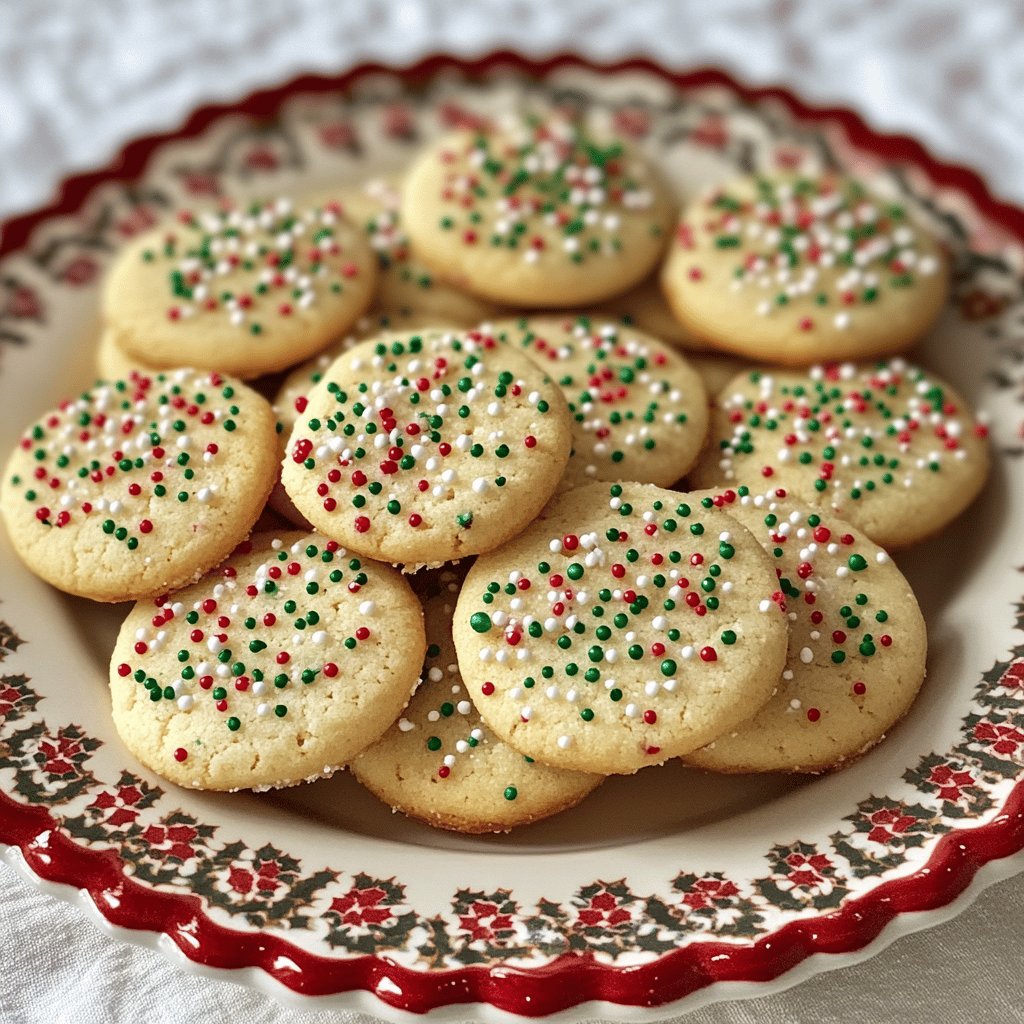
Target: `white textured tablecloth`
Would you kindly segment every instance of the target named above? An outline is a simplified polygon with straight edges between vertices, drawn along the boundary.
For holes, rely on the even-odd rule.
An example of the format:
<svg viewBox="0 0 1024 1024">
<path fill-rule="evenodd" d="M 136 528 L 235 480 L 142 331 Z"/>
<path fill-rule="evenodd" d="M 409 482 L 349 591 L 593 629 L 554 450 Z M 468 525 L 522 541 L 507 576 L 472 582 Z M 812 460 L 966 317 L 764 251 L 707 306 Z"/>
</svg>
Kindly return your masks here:
<svg viewBox="0 0 1024 1024">
<path fill-rule="evenodd" d="M 307 70 L 332 72 L 367 59 L 405 61 L 432 50 L 474 54 L 504 45 L 537 54 L 572 48 L 601 59 L 644 53 L 675 67 L 718 64 L 755 83 L 780 82 L 814 100 L 853 105 L 880 129 L 908 131 L 937 153 L 980 169 L 997 192 L 1024 203 L 1024 4 L 1018 0 L 866 0 L 856 3 L 735 0 L 582 2 L 563 0 L 489 0 L 458 4 L 432 0 L 279 0 L 273 4 L 238 0 L 35 0 L 0 0 L 0 216 L 41 204 L 64 175 L 101 163 L 133 135 L 174 127 L 200 101 L 231 99 Z M 40 893 L 0 862 L 0 1024 L 191 1024 L 229 1020 L 249 1023 L 320 1024 L 358 1019 L 326 1009 L 286 1010 L 256 992 L 186 974 L 157 953 L 113 940 L 72 908 Z M 817 977 L 786 992 L 709 1007 L 687 1016 L 687 1024 L 858 1021 L 1024 1021 L 1024 875 L 992 887 L 956 920 L 899 941 L 868 962 Z"/>
</svg>

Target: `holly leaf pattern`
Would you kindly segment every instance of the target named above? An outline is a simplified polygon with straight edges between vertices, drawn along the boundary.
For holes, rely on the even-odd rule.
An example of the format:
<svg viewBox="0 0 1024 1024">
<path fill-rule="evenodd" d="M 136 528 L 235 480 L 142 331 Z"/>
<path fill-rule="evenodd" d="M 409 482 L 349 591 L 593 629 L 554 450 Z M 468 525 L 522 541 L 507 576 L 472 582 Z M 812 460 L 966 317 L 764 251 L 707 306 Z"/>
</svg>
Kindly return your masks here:
<svg viewBox="0 0 1024 1024">
<path fill-rule="evenodd" d="M 398 949 L 407 947 L 412 932 L 420 925 L 418 915 L 405 904 L 405 886 L 397 883 L 394 878 L 386 879 L 377 878 L 364 873 L 356 873 L 348 891 L 333 897 L 329 907 L 320 915 L 328 921 L 327 940 L 330 946 L 344 949 L 349 952 L 369 954 L 382 949 Z"/>
</svg>

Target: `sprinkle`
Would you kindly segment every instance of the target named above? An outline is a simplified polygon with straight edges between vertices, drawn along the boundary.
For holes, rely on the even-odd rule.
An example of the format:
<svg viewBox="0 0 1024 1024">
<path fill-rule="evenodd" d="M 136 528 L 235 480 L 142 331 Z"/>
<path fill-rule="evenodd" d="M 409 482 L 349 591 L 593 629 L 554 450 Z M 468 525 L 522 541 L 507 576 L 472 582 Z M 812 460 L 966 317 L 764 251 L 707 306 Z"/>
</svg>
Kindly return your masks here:
<svg viewBox="0 0 1024 1024">
<path fill-rule="evenodd" d="M 624 245 L 622 227 L 625 220 L 637 225 L 637 233 L 657 238 L 663 230 L 647 170 L 626 154 L 620 142 L 603 143 L 591 137 L 579 121 L 557 116 L 542 120 L 531 116 L 506 121 L 499 130 L 476 131 L 463 148 L 439 150 L 436 155 L 441 182 L 439 197 L 444 209 L 437 225 L 470 249 L 482 245 L 518 256 L 529 266 L 537 265 L 543 255 L 577 265 L 605 257 L 619 257 Z M 551 233 L 559 240 L 550 245 Z"/>
<path fill-rule="evenodd" d="M 972 425 L 969 413 L 948 401 L 945 385 L 899 358 L 862 367 L 851 364 L 829 364 L 810 368 L 804 384 L 798 375 L 753 372 L 747 383 L 723 397 L 720 404 L 730 424 L 717 438 L 721 479 L 754 486 L 754 481 L 777 472 L 769 463 L 782 451 L 789 474 L 800 474 L 800 489 L 810 489 L 854 523 L 864 519 L 890 495 L 915 484 L 922 474 L 951 473 L 951 487 L 957 463 L 970 455 L 968 438 Z M 839 578 L 866 570 L 868 559 L 855 552 L 833 572 Z M 873 559 L 883 565 L 888 556 L 879 552 Z"/>
<path fill-rule="evenodd" d="M 339 369 L 338 380 L 322 377 L 316 396 L 293 427 L 285 473 L 289 489 L 302 510 L 325 529 L 337 516 L 356 533 L 428 541 L 439 524 L 455 526 L 464 554 L 475 539 L 463 539 L 483 509 L 491 520 L 522 495 L 535 457 L 549 457 L 535 433 L 538 419 L 551 412 L 554 384 L 542 392 L 527 391 L 527 383 L 507 366 L 502 355 L 509 350 L 479 331 L 453 333 L 439 330 L 362 344 L 373 356 L 354 358 Z M 476 498 L 503 490 L 506 502 L 476 502 Z M 409 497 L 398 497 L 404 487 Z"/>
<path fill-rule="evenodd" d="M 496 337 L 514 347 L 523 349 L 533 361 L 556 376 L 575 419 L 574 452 L 570 461 L 569 479 L 617 479 L 634 474 L 642 479 L 650 470 L 644 466 L 670 445 L 683 465 L 701 439 L 688 428 L 696 396 L 677 387 L 678 366 L 671 355 L 660 346 L 610 323 L 600 324 L 587 317 L 564 318 L 556 325 L 526 318 L 498 331 Z"/>
<path fill-rule="evenodd" d="M 869 195 L 860 183 L 827 175 L 817 179 L 801 178 L 793 185 L 786 181 L 758 177 L 754 196 L 716 189 L 704 201 L 692 221 L 681 226 L 676 239 L 682 272 L 692 281 L 703 276 L 691 262 L 698 232 L 708 247 L 735 254 L 731 270 L 733 293 L 752 293 L 751 306 L 760 316 L 790 316 L 811 304 L 824 312 L 839 304 L 843 308 L 831 315 L 831 324 L 839 331 L 848 329 L 858 308 L 916 286 L 916 276 L 910 270 L 914 265 L 922 276 L 936 272 L 939 264 L 928 243 L 902 210 Z M 785 321 L 804 333 L 816 330 L 814 317 L 799 315 Z M 822 268 L 839 270 L 823 275 Z"/>
<path fill-rule="evenodd" d="M 254 559 L 250 543 L 242 544 L 224 569 L 193 586 L 209 596 L 172 602 L 160 597 L 153 604 L 154 613 L 134 631 L 135 660 L 117 665 L 119 678 L 132 678 L 145 689 L 148 702 L 173 701 L 177 713 L 190 713 L 207 700 L 220 715 L 228 733 L 243 733 L 254 719 L 284 720 L 289 716 L 290 699 L 295 687 L 316 687 L 318 680 L 344 677 L 349 657 L 353 666 L 361 656 L 358 647 L 374 635 L 370 626 L 360 626 L 346 640 L 331 629 L 327 611 L 346 601 L 357 603 L 362 615 L 374 615 L 375 600 L 352 598 L 349 581 L 358 579 L 362 590 L 375 584 L 374 565 L 354 558 L 332 540 L 325 543 L 313 537 L 286 547 L 276 540 Z M 175 652 L 173 676 L 161 664 L 163 647 Z M 181 747 L 174 753 L 179 762 L 203 752 Z M 323 660 L 323 651 L 335 636 L 332 660 Z M 313 592 L 311 580 L 319 575 L 322 581 Z M 322 572 L 323 566 L 336 566 L 329 575 Z M 261 584 L 274 582 L 273 589 Z"/>
<path fill-rule="evenodd" d="M 287 320 L 297 307 L 305 309 L 341 290 L 340 280 L 359 276 L 359 267 L 344 256 L 345 238 L 339 235 L 337 217 L 329 208 L 315 208 L 299 214 L 272 201 L 243 210 L 227 207 L 198 216 L 187 214 L 179 218 L 179 231 L 164 244 L 144 250 L 141 260 L 153 267 L 152 273 L 165 275 L 169 295 L 175 302 L 165 310 L 168 321 L 176 324 L 195 317 L 202 319 L 225 318 L 229 324 L 259 337 L 265 325 L 254 317 L 270 312 Z M 236 292 L 233 284 L 242 272 L 250 275 L 260 252 L 264 269 L 254 293 Z"/>
<path fill-rule="evenodd" d="M 203 476 L 220 471 L 219 446 L 211 441 L 206 447 L 210 458 L 193 460 L 188 450 L 217 428 L 216 418 L 229 411 L 241 422 L 249 421 L 249 396 L 223 395 L 223 379 L 218 375 L 177 370 L 152 375 L 133 374 L 124 381 L 101 382 L 42 419 L 25 433 L 20 450 L 32 454 L 32 474 L 18 474 L 10 483 L 23 491 L 34 519 L 44 529 L 76 530 L 90 548 L 98 544 L 129 556 L 125 570 L 129 571 L 132 552 L 146 560 L 153 556 L 152 542 L 167 545 L 167 536 L 160 537 L 160 513 L 164 503 L 181 494 L 188 500 L 192 487 L 214 491 L 217 485 L 202 482 Z M 37 481 L 46 481 L 46 502 L 39 497 Z"/>
</svg>

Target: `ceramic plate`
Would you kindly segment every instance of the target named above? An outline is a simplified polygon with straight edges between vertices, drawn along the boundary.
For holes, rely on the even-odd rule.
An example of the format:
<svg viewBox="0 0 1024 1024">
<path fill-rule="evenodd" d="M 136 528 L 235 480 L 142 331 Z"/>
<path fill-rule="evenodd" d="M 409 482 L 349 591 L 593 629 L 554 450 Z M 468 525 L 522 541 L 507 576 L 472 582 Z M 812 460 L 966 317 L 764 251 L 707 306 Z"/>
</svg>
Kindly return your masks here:
<svg viewBox="0 0 1024 1024">
<path fill-rule="evenodd" d="M 778 90 L 750 90 L 713 71 L 674 76 L 640 61 L 598 70 L 570 57 L 534 64 L 504 53 L 470 64 L 437 57 L 405 71 L 366 67 L 337 78 L 305 78 L 232 107 L 204 108 L 176 134 L 136 141 L 107 170 L 67 182 L 55 206 L 6 224 L 0 253 L 0 447 L 7 448 L 38 412 L 90 380 L 101 275 L 121 244 L 173 208 L 225 195 L 314 190 L 401 168 L 426 140 L 455 125 L 473 125 L 521 103 L 574 108 L 636 140 L 662 162 L 682 197 L 738 171 L 838 167 L 854 171 L 928 221 L 950 246 L 955 264 L 954 299 L 919 356 L 987 412 L 998 459 L 983 499 L 940 537 L 898 557 L 925 610 L 931 637 L 928 681 L 911 714 L 880 747 L 842 773 L 817 779 L 708 777 L 674 764 L 611 780 L 574 811 L 506 837 L 466 838 L 429 830 L 392 814 L 345 775 L 277 794 L 205 795 L 176 789 L 149 774 L 123 749 L 108 718 L 108 655 L 125 608 L 96 606 L 63 596 L 30 576 L 0 540 L 0 837 L 35 877 L 85 889 L 106 921 L 180 952 L 205 968 L 253 968 L 243 976 L 275 991 L 333 996 L 338 1004 L 396 1018 L 405 1009 L 447 1017 L 503 1018 L 502 1012 L 648 1020 L 677 1013 L 713 982 L 756 982 L 714 987 L 715 996 L 755 990 L 817 952 L 801 973 L 846 960 L 877 939 L 921 924 L 920 912 L 951 904 L 983 864 L 1024 847 L 1024 655 L 1020 525 L 1024 520 L 1024 289 L 1024 212 L 996 203 L 972 173 L 937 162 L 911 140 L 877 135 L 846 111 L 814 110 Z"/>
</svg>

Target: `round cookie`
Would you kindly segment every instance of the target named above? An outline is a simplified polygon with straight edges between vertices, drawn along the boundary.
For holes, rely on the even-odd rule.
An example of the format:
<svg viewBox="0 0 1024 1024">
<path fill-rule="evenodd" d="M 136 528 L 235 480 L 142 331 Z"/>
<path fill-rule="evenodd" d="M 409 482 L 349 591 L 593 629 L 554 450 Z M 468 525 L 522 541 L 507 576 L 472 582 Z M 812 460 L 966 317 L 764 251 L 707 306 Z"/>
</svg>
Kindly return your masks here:
<svg viewBox="0 0 1024 1024">
<path fill-rule="evenodd" d="M 412 252 L 401 214 L 401 190 L 398 180 L 376 177 L 356 187 L 343 190 L 338 194 L 347 217 L 365 231 L 368 242 L 378 258 L 379 274 L 373 307 L 377 312 L 391 313 L 400 321 L 411 314 L 418 318 L 419 324 L 400 323 L 396 328 L 415 327 L 428 323 L 469 327 L 497 313 L 495 306 L 438 279 Z"/>
<path fill-rule="evenodd" d="M 377 277 L 377 261 L 361 230 L 344 219 L 337 204 L 295 210 L 287 198 L 239 209 L 181 214 L 176 224 L 159 227 L 136 240 L 123 251 L 104 284 L 103 313 L 114 343 L 127 356 L 157 366 L 190 365 L 232 373 L 245 379 L 279 371 L 316 353 L 352 326 L 371 302 Z"/>
<path fill-rule="evenodd" d="M 548 119 L 517 115 L 493 130 L 458 132 L 445 137 L 426 150 L 413 165 L 405 181 L 402 217 L 415 253 L 443 280 L 496 303 L 529 308 L 578 306 L 615 296 L 647 276 L 662 254 L 673 216 L 673 200 L 659 173 L 645 158 L 618 138 L 598 138 L 578 122 L 552 115 Z"/>
<path fill-rule="evenodd" d="M 961 398 L 941 379 L 898 358 L 875 364 L 832 364 L 803 371 L 760 370 L 738 377 L 720 393 L 713 409 L 709 443 L 687 480 L 695 488 L 745 484 L 754 491 L 769 481 L 819 507 L 828 508 L 886 548 L 906 546 L 938 532 L 972 503 L 986 480 L 990 461 L 986 427 L 977 422 Z"/>
<path fill-rule="evenodd" d="M 104 327 L 100 333 L 95 356 L 97 378 L 104 380 L 126 380 L 134 373 L 145 375 L 157 374 L 161 371 L 137 359 L 131 358 L 120 350 L 114 340 L 112 332 Z"/>
<path fill-rule="evenodd" d="M 859 182 L 826 174 L 820 178 L 750 177 L 716 189 L 686 209 L 662 269 L 662 285 L 671 309 L 688 330 L 716 347 L 756 361 L 801 365 L 827 360 L 862 359 L 902 351 L 928 330 L 947 300 L 949 268 L 938 241 L 910 218 L 901 205 L 871 195 Z"/>
<path fill-rule="evenodd" d="M 749 720 L 683 759 L 695 766 L 721 772 L 820 772 L 837 768 L 874 746 L 909 709 L 925 677 L 926 630 L 921 611 L 906 579 L 884 551 L 842 520 L 771 490 L 754 496 L 745 487 L 720 493 L 706 492 L 701 501 L 719 504 L 754 533 L 775 561 L 789 623 L 789 644 L 786 665 L 774 696 Z"/>
<path fill-rule="evenodd" d="M 560 390 L 521 353 L 476 332 L 455 333 L 440 331 L 363 342 L 336 359 L 309 395 L 303 415 L 290 434 L 281 482 L 298 510 L 320 531 L 368 557 L 417 566 L 451 560 L 492 549 L 527 526 L 554 491 L 564 471 L 571 446 L 571 418 Z"/>
<path fill-rule="evenodd" d="M 530 760 L 501 741 L 487 728 L 469 698 L 458 668 L 452 634 L 455 594 L 448 592 L 427 602 L 424 609 L 428 647 L 422 682 L 399 720 L 382 738 L 348 765 L 357 779 L 392 808 L 434 826 L 466 833 L 505 832 L 516 826 L 534 822 L 576 805 L 603 780 L 603 776 L 552 768 Z"/>
<path fill-rule="evenodd" d="M 688 330 L 675 316 L 664 295 L 657 276 L 651 276 L 621 295 L 592 307 L 589 313 L 612 317 L 655 337 L 682 351 L 686 354 L 715 351 L 711 345 Z"/>
<path fill-rule="evenodd" d="M 708 397 L 700 375 L 677 353 L 659 341 L 632 328 L 582 316 L 544 314 L 484 324 L 480 329 L 521 350 L 557 380 L 565 395 L 573 418 L 573 451 L 562 485 L 563 489 L 598 480 L 625 480 L 669 486 L 679 480 L 695 461 L 703 445 L 708 427 Z"/>
<path fill-rule="evenodd" d="M 112 657 L 110 675 L 114 723 L 123 741 L 140 761 L 163 777 L 188 788 L 226 790 L 287 786 L 331 773 L 384 733 L 400 713 L 417 683 L 426 645 L 420 604 L 402 576 L 391 567 L 359 559 L 316 534 L 262 534 L 243 545 L 220 570 L 163 600 L 140 602 L 124 621 Z"/>
<path fill-rule="evenodd" d="M 787 622 L 772 597 L 778 586 L 771 562 L 753 535 L 722 511 L 690 502 L 687 496 L 646 484 L 590 484 L 560 496 L 525 533 L 500 549 L 478 559 L 466 578 L 456 609 L 454 632 L 460 670 L 478 709 L 496 734 L 522 753 L 556 767 L 609 774 L 630 772 L 697 749 L 747 718 L 769 699 L 785 663 Z"/>
<path fill-rule="evenodd" d="M 115 382 L 101 382 L 42 417 L 26 430 L 5 469 L 0 505 L 13 546 L 30 569 L 61 590 L 100 601 L 121 601 L 156 595 L 189 582 L 225 558 L 248 533 L 259 516 L 276 475 L 278 452 L 273 414 L 268 403 L 249 388 L 218 373 L 182 369 Z"/>
</svg>

